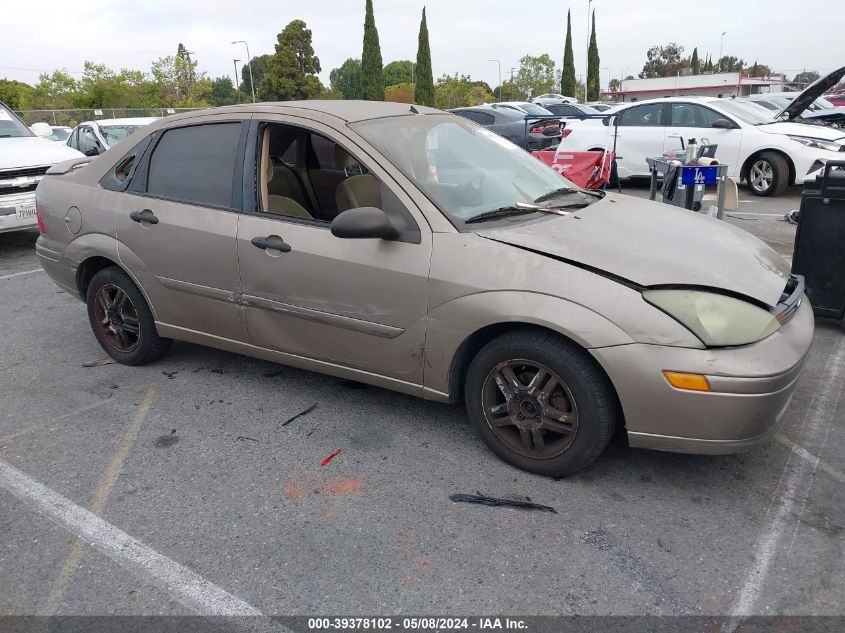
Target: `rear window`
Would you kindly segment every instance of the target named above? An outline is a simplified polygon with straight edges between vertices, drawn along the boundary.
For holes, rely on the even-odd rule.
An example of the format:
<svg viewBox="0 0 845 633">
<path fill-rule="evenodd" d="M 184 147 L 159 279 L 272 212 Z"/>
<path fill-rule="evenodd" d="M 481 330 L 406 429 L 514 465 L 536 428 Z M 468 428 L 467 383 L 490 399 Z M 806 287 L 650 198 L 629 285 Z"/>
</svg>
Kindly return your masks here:
<svg viewBox="0 0 845 633">
<path fill-rule="evenodd" d="M 151 156 L 147 182 L 147 193 L 169 199 L 202 205 L 228 208 L 232 206 L 233 183 L 242 123 L 220 123 L 171 129 L 165 132 Z"/>
</svg>

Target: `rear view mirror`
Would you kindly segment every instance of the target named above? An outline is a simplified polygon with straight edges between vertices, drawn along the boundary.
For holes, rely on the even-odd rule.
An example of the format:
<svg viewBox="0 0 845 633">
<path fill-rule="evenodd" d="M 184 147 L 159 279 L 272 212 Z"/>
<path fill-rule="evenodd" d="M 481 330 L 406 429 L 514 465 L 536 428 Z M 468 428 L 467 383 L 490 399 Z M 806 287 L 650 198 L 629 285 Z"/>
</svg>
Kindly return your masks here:
<svg viewBox="0 0 845 633">
<path fill-rule="evenodd" d="M 398 237 L 399 233 L 383 210 L 373 207 L 361 207 L 344 211 L 334 218 L 330 227 L 333 235 L 340 238 L 355 239 L 375 238 L 379 239 L 392 240 Z"/>
<path fill-rule="evenodd" d="M 53 132 L 51 126 L 44 122 L 35 122 L 30 128 L 34 134 L 39 137 L 45 138 L 51 136 Z"/>
<path fill-rule="evenodd" d="M 731 121 L 725 118 L 721 118 L 714 121 L 711 125 L 712 128 L 727 129 L 736 129 L 738 126 Z"/>
</svg>

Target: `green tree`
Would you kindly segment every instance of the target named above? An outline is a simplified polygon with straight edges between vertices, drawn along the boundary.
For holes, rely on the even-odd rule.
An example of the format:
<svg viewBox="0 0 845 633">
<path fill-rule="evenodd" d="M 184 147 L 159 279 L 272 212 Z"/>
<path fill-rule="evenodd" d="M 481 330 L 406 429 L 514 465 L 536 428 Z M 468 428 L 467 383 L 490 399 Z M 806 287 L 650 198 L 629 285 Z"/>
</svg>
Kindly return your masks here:
<svg viewBox="0 0 845 633">
<path fill-rule="evenodd" d="M 610 92 L 618 92 L 621 88 L 621 80 L 614 78 L 609 81 L 609 85 L 608 87 Z"/>
<path fill-rule="evenodd" d="M 251 64 L 252 76 L 254 81 L 256 95 L 258 90 L 258 86 L 266 73 L 270 60 L 274 56 L 270 54 L 265 54 L 251 58 L 249 65 L 244 63 L 241 67 L 241 82 L 238 89 L 246 95 L 252 95 L 250 80 L 250 66 Z"/>
<path fill-rule="evenodd" d="M 407 103 L 414 103 L 414 92 L 415 88 L 414 84 L 408 83 L 400 83 L 398 84 L 390 85 L 385 90 L 385 100 L 390 102 Z"/>
<path fill-rule="evenodd" d="M 552 91 L 555 84 L 554 62 L 547 53 L 537 56 L 526 55 L 521 58 L 518 73 L 514 81 L 519 91 L 528 98 Z"/>
<path fill-rule="evenodd" d="M 742 70 L 746 66 L 745 61 L 734 56 L 723 56 L 719 62 L 718 67 L 720 72 L 737 72 Z"/>
<path fill-rule="evenodd" d="M 673 76 L 677 74 L 681 68 L 686 67 L 686 61 L 682 55 L 685 48 L 673 42 L 671 42 L 663 46 L 657 45 L 650 48 L 647 52 L 647 60 L 642 69 L 639 75 L 640 78 L 649 78 Z"/>
<path fill-rule="evenodd" d="M 599 99 L 601 90 L 600 85 L 600 59 L 597 44 L 595 22 L 595 9 L 592 15 L 592 25 L 588 51 L 587 88 L 587 101 L 595 101 Z"/>
<path fill-rule="evenodd" d="M 44 73 L 39 76 L 39 81 L 34 87 L 32 95 L 32 106 L 36 109 L 69 109 L 74 107 L 74 102 L 79 92 L 79 87 L 75 79 L 64 70 L 55 70 L 51 75 Z"/>
<path fill-rule="evenodd" d="M 488 87 L 482 82 L 473 82 L 469 76 L 455 74 L 454 76 L 444 75 L 439 78 L 435 86 L 435 101 L 434 106 L 440 109 L 446 109 L 465 106 L 476 105 L 487 102 L 491 102 L 494 98 Z"/>
<path fill-rule="evenodd" d="M 418 46 L 414 98 L 417 103 L 422 105 L 431 106 L 435 106 L 435 90 L 434 88 L 427 22 L 425 7 L 423 9 L 418 38 Z"/>
<path fill-rule="evenodd" d="M 567 28 L 565 42 L 565 48 L 563 62 L 563 68 L 561 78 L 561 93 L 566 96 L 574 96 L 576 85 L 576 81 L 571 29 L 571 13 L 568 9 L 567 16 Z"/>
<path fill-rule="evenodd" d="M 412 82 L 414 72 L 413 71 L 414 64 L 409 60 L 397 60 L 384 65 L 383 72 L 385 87 L 402 84 L 408 84 Z"/>
<path fill-rule="evenodd" d="M 699 59 L 697 47 L 695 47 L 693 51 L 690 66 L 691 64 L 692 71 L 695 76 L 701 74 L 701 64 Z"/>
<path fill-rule="evenodd" d="M 374 20 L 372 0 L 366 0 L 362 62 L 362 98 L 366 100 L 384 101 L 384 82 L 382 60 L 377 29 Z"/>
<path fill-rule="evenodd" d="M 216 106 L 231 105 L 239 102 L 240 93 L 236 90 L 232 81 L 228 76 L 223 76 L 211 80 L 209 99 L 212 105 Z"/>
<path fill-rule="evenodd" d="M 0 102 L 5 103 L 11 110 L 22 110 L 31 108 L 31 101 L 34 89 L 28 84 L 14 80 L 5 79 L 0 79 Z"/>
<path fill-rule="evenodd" d="M 342 94 L 344 99 L 362 99 L 361 70 L 361 61 L 356 59 L 348 58 L 340 67 L 333 69 L 330 73 L 330 84 L 332 89 L 337 91 Z"/>
<path fill-rule="evenodd" d="M 269 62 L 267 71 L 258 85 L 257 96 L 264 101 L 311 99 L 320 95 L 324 89 L 317 75 L 321 69 L 319 60 L 314 51 L 312 44 L 312 34 L 303 20 L 292 20 L 277 37 L 276 51 Z"/>
<path fill-rule="evenodd" d="M 804 71 L 795 75 L 792 83 L 798 84 L 802 87 L 805 87 L 820 78 L 819 72 L 813 71 Z"/>
</svg>

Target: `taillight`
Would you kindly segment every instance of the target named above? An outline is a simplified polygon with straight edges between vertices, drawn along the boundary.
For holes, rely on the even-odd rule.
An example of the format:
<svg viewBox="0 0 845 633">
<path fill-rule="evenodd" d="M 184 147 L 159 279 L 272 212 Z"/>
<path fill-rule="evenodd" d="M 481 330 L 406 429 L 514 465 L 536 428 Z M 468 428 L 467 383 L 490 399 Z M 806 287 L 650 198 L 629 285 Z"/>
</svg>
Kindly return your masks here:
<svg viewBox="0 0 845 633">
<path fill-rule="evenodd" d="M 529 131 L 533 134 L 542 134 L 545 127 L 544 125 L 536 125 L 532 127 L 531 127 Z"/>
<path fill-rule="evenodd" d="M 46 229 L 43 223 L 41 215 L 36 203 L 36 211 L 37 225 L 38 229 L 41 234 L 46 234 Z"/>
</svg>

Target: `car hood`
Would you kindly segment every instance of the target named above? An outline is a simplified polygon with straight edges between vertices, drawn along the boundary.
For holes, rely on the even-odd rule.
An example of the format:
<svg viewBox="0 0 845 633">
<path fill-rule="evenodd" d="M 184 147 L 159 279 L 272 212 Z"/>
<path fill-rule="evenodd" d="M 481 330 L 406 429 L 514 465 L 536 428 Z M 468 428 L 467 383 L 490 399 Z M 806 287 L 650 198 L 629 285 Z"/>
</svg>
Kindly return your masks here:
<svg viewBox="0 0 845 633">
<path fill-rule="evenodd" d="M 791 119 L 796 118 L 826 91 L 839 83 L 845 74 L 845 66 L 844 66 L 820 78 L 808 86 L 780 112 L 776 116 L 776 118 Z"/>
<path fill-rule="evenodd" d="M 662 286 L 694 286 L 718 289 L 747 297 L 772 307 L 778 303 L 790 274 L 789 266 L 772 248 L 752 235 L 725 222 L 659 203 L 608 193 L 604 199 L 567 216 L 558 216 L 535 222 L 516 224 L 512 227 L 477 230 L 479 236 L 544 255 L 645 287 Z"/>
<path fill-rule="evenodd" d="M 767 123 L 757 126 L 756 129 L 767 133 L 809 137 L 832 141 L 845 139 L 845 132 L 841 129 L 803 123 L 786 121 Z"/>
<path fill-rule="evenodd" d="M 51 165 L 70 159 L 84 156 L 80 152 L 63 144 L 39 137 L 14 137 L 10 138 L 0 138 L 0 169 L 7 169 Z"/>
</svg>

